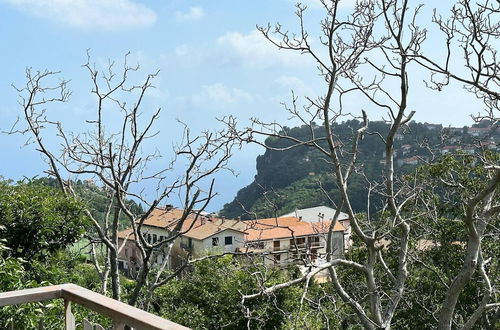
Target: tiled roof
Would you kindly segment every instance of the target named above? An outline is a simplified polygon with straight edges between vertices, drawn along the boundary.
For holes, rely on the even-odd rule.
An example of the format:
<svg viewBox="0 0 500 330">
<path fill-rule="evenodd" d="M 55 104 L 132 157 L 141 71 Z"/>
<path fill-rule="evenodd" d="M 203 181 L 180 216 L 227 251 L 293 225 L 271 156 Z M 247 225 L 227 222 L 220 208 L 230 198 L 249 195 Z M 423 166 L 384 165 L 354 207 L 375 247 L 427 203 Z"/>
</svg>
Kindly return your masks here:
<svg viewBox="0 0 500 330">
<path fill-rule="evenodd" d="M 310 222 L 302 221 L 296 217 L 281 217 L 277 218 L 271 218 L 246 221 L 247 227 L 246 231 L 248 235 L 246 238 L 247 241 L 251 241 L 277 239 L 282 239 L 294 236 L 296 237 L 324 233 L 328 232 L 331 221 L 326 221 Z M 340 222 L 337 222 L 334 227 L 333 231 L 344 231 L 345 229 Z"/>
<path fill-rule="evenodd" d="M 183 230 L 188 230 L 183 236 L 192 238 L 202 240 L 220 232 L 227 230 L 231 230 L 243 233 L 245 233 L 246 226 L 244 222 L 236 220 L 224 220 L 220 219 L 202 220 L 198 219 L 194 224 L 192 220 L 186 221 L 183 227 Z M 189 227 L 192 223 L 193 225 L 191 228 Z"/>
<path fill-rule="evenodd" d="M 128 228 L 124 230 L 118 232 L 118 238 L 124 239 L 126 238 L 130 240 L 135 240 L 135 235 L 133 234 L 133 230 L 132 228 Z"/>
<path fill-rule="evenodd" d="M 179 219 L 181 219 L 184 213 L 184 210 L 175 208 L 167 210 L 165 209 L 157 208 L 152 211 L 148 218 L 144 221 L 144 225 L 146 225 L 163 228 L 173 227 L 177 224 Z M 186 219 L 194 219 L 196 216 L 196 214 L 192 213 L 188 214 Z"/>
<path fill-rule="evenodd" d="M 230 230 L 242 232 L 246 229 L 246 225 L 243 222 L 235 220 L 224 220 L 220 218 L 211 218 L 204 215 L 196 216 L 195 212 L 190 214 L 188 214 L 182 225 L 181 230 L 183 236 L 192 238 L 202 240 L 224 230 Z M 183 216 L 185 211 L 176 208 L 168 210 L 158 208 L 152 211 L 151 215 L 142 223 L 146 226 L 161 228 L 167 230 L 173 230 Z M 119 232 L 118 237 L 123 238 L 128 237 L 129 240 L 133 240 L 134 236 L 131 228 Z M 147 232 L 147 229 L 143 227 L 142 233 Z"/>
</svg>

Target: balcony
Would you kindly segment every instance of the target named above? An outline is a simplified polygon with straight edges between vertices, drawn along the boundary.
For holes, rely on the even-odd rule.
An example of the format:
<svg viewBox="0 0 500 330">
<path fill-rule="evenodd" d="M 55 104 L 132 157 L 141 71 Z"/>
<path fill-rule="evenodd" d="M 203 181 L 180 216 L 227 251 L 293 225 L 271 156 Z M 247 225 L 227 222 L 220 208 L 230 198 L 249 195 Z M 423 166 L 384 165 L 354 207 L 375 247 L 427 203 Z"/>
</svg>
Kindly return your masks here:
<svg viewBox="0 0 500 330">
<path fill-rule="evenodd" d="M 94 292 L 73 284 L 58 285 L 0 293 L 0 307 L 41 301 L 55 299 L 64 299 L 64 321 L 66 330 L 76 330 L 75 318 L 71 310 L 72 303 L 82 306 L 109 318 L 113 321 L 113 330 L 131 329 L 138 329 L 153 330 L 166 329 L 179 330 L 188 328 L 162 318 L 126 304 Z M 105 329 L 99 325 L 93 325 L 84 320 L 83 329 Z M 15 323 L 11 329 L 16 329 Z"/>
</svg>

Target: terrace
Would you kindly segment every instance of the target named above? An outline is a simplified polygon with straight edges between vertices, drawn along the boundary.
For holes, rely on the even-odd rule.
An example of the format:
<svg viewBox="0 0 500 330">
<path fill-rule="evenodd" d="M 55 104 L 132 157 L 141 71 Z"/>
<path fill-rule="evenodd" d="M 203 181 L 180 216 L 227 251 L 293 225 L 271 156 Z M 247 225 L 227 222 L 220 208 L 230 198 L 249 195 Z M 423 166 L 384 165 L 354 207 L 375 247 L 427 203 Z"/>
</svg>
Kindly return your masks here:
<svg viewBox="0 0 500 330">
<path fill-rule="evenodd" d="M 75 318 L 71 310 L 72 304 L 77 304 L 109 318 L 113 321 L 113 330 L 131 329 L 150 330 L 179 330 L 188 328 L 139 309 L 73 284 L 63 284 L 44 287 L 14 291 L 0 293 L 0 307 L 11 305 L 30 303 L 54 299 L 64 299 L 64 322 L 66 330 L 72 330 L 76 329 Z M 84 330 L 94 330 L 106 329 L 100 325 L 94 325 L 85 320 L 82 325 Z M 17 329 L 16 324 L 11 324 L 11 329 Z M 43 324 L 40 324 L 39 329 L 43 329 Z"/>
</svg>

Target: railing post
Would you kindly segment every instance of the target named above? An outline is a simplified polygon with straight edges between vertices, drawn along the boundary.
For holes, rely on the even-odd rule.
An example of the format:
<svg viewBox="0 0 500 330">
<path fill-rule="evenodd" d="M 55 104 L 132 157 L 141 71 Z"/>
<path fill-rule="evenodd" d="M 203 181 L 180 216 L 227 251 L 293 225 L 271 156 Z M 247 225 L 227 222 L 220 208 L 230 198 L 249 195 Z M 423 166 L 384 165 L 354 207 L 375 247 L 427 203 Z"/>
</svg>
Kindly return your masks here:
<svg viewBox="0 0 500 330">
<path fill-rule="evenodd" d="M 113 328 L 111 329 L 116 330 L 125 330 L 125 324 L 119 322 L 115 320 L 113 322 Z"/>
<path fill-rule="evenodd" d="M 75 330 L 75 319 L 73 314 L 71 310 L 71 301 L 70 301 L 66 299 L 64 301 L 64 305 L 65 325 L 65 330 Z"/>
</svg>

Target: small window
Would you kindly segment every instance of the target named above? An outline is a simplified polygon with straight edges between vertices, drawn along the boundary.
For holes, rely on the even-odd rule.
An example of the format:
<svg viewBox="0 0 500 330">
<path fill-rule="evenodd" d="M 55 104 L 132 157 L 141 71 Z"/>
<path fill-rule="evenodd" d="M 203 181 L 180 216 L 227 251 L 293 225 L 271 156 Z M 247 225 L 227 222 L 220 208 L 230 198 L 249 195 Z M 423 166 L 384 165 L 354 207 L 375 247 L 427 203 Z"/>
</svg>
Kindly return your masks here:
<svg viewBox="0 0 500 330">
<path fill-rule="evenodd" d="M 147 234 L 147 239 L 148 243 L 151 243 L 151 234 Z"/>
<path fill-rule="evenodd" d="M 192 243 L 192 238 L 188 238 L 188 247 L 191 248 L 192 248 L 193 244 Z"/>
<path fill-rule="evenodd" d="M 217 237 L 213 237 L 212 240 L 212 246 L 218 246 L 219 244 L 219 238 Z"/>
<path fill-rule="evenodd" d="M 279 264 L 281 260 L 281 255 L 279 254 L 275 254 L 274 257 L 274 262 L 275 264 Z"/>
<path fill-rule="evenodd" d="M 153 239 L 153 243 L 156 243 L 157 241 L 157 235 L 155 234 L 152 235 Z"/>
<path fill-rule="evenodd" d="M 225 245 L 232 245 L 233 243 L 233 237 L 231 236 L 226 236 L 225 239 Z"/>
</svg>

